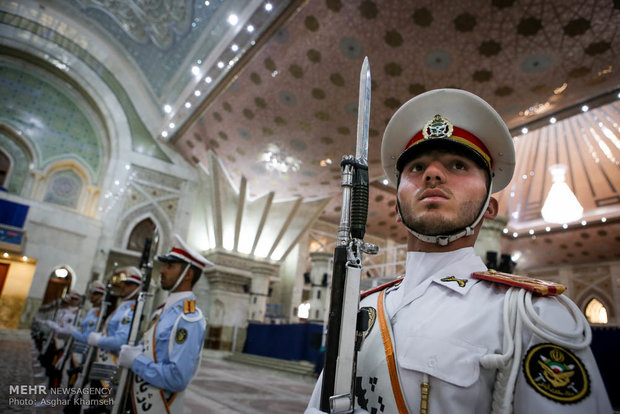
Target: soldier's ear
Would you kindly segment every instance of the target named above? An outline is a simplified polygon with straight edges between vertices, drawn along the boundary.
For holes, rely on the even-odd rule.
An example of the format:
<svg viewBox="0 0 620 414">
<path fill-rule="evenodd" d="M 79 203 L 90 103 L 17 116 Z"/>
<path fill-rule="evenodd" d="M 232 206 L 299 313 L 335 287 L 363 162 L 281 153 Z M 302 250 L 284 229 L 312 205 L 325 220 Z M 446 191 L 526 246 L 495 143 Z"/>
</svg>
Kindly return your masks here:
<svg viewBox="0 0 620 414">
<path fill-rule="evenodd" d="M 484 215 L 483 216 L 484 219 L 488 219 L 491 220 L 495 218 L 497 216 L 498 212 L 498 200 L 493 197 L 491 197 L 489 201 L 489 205 L 488 205 Z"/>
</svg>

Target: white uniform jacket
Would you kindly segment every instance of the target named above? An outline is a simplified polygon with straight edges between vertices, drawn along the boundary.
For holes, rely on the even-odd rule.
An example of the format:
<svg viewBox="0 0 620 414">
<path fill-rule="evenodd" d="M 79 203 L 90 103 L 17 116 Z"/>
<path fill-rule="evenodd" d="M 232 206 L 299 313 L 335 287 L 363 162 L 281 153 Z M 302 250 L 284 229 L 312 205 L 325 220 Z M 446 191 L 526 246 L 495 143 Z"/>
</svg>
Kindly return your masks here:
<svg viewBox="0 0 620 414">
<path fill-rule="evenodd" d="M 489 362 L 493 354 L 503 354 L 511 341 L 504 336 L 504 304 L 509 286 L 473 278 L 471 273 L 488 270 L 471 247 L 446 253 L 408 252 L 406 274 L 401 284 L 364 297 L 359 306 L 371 308 L 371 323 L 358 357 L 357 382 L 361 385 L 356 393 L 356 412 L 415 413 L 420 412 L 421 384 L 426 381 L 430 385 L 428 412 L 434 414 L 476 414 L 496 412 L 513 412 L 519 414 L 544 413 L 613 413 L 592 352 L 587 346 L 576 349 L 540 337 L 524 326 L 520 334 L 510 333 L 509 338 L 516 338 L 512 384 L 506 384 L 510 369 L 506 363 L 498 364 L 500 371 Z M 574 332 L 577 323 L 558 298 L 532 296 L 533 309 L 545 324 L 561 332 Z M 315 412 L 319 405 L 321 378 L 319 378 L 306 413 Z M 508 394 L 507 410 L 499 409 L 503 401 L 497 401 L 499 394 Z M 385 322 L 382 330 L 378 309 L 381 298 Z M 394 351 L 391 360 L 385 349 L 389 344 Z M 573 340 L 576 344 L 584 341 L 580 332 Z M 568 372 L 568 381 L 562 382 L 561 371 Z M 387 336 L 388 345 L 383 345 Z"/>
</svg>

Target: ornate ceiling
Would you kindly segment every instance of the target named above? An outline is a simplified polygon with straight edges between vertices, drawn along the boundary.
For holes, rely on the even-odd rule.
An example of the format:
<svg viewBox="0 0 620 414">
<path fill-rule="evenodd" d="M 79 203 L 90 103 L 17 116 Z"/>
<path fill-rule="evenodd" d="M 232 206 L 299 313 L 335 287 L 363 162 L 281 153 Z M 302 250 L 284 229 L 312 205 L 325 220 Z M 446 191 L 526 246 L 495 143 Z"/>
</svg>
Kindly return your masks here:
<svg viewBox="0 0 620 414">
<path fill-rule="evenodd" d="M 442 87 L 462 88 L 480 95 L 498 110 L 513 133 L 518 156 L 516 174 L 509 188 L 498 195 L 503 215 L 509 219 L 503 243 L 506 251 L 521 251 L 524 268 L 617 259 L 620 252 L 619 211 L 620 105 L 617 100 L 620 84 L 618 69 L 620 2 L 585 0 L 536 0 L 404 1 L 336 0 L 158 2 L 157 7 L 138 1 L 67 0 L 52 2 L 2 2 L 3 42 L 25 52 L 49 43 L 47 53 L 69 66 L 91 59 L 107 71 L 102 78 L 111 90 L 126 94 L 128 103 L 161 145 L 171 145 L 191 163 L 208 163 L 208 150 L 216 153 L 236 183 L 247 177 L 249 194 L 254 197 L 274 190 L 276 199 L 332 197 L 321 218 L 335 223 L 339 220 L 340 186 L 339 162 L 342 155 L 354 152 L 359 72 L 363 58 L 368 55 L 372 74 L 372 93 L 369 156 L 372 183 L 368 232 L 402 242 L 406 233 L 395 223 L 394 190 L 382 184 L 383 174 L 379 161 L 381 137 L 391 114 L 408 99 L 424 91 Z M 584 223 L 552 224 L 541 221 L 540 209 L 552 182 L 547 167 L 558 162 L 568 164 L 567 182 L 584 208 Z M 585 103 L 590 110 L 580 112 Z"/>
</svg>

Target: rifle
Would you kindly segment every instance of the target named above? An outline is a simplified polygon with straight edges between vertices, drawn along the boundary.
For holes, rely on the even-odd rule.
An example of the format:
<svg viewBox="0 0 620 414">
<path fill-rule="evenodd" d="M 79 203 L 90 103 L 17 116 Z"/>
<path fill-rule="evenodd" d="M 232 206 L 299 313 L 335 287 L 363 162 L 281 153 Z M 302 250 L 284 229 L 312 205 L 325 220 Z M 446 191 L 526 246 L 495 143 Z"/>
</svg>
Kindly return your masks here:
<svg viewBox="0 0 620 414">
<path fill-rule="evenodd" d="M 149 289 L 153 266 L 153 257 L 157 245 L 158 237 L 158 231 L 156 227 L 152 238 L 146 238 L 140 262 L 140 269 L 143 273 L 143 282 L 141 290 L 137 299 L 128 340 L 128 345 L 135 346 L 142 333 L 141 329 L 144 318 L 143 314 Z M 122 366 L 121 370 L 113 407 L 112 414 L 116 414 L 124 412 L 133 377 L 132 371 Z"/>
<path fill-rule="evenodd" d="M 65 346 L 60 360 L 56 366 L 61 372 L 68 357 L 71 352 L 74 340 L 73 335 L 70 335 Z M 73 327 L 76 327 L 81 319 L 84 313 L 84 306 L 86 302 L 85 297 L 86 299 L 86 294 L 84 294 L 81 299 L 81 302 L 79 306 L 79 310 L 76 315 L 72 323 Z"/>
<path fill-rule="evenodd" d="M 81 371 L 76 380 L 74 387 L 76 389 L 82 389 L 89 376 L 91 367 L 95 359 L 97 347 L 95 346 L 89 346 L 86 357 L 84 360 Z M 107 314 L 108 309 L 111 304 L 111 292 L 112 284 L 108 280 L 103 298 L 102 299 L 100 307 L 100 311 L 95 328 L 93 332 L 101 332 L 105 320 L 108 315 Z M 76 401 L 81 394 L 77 392 L 75 398 L 71 400 L 71 404 L 65 409 L 65 412 L 71 412 L 72 407 L 77 406 Z"/>
<path fill-rule="evenodd" d="M 326 343 L 325 366 L 323 375 L 320 410 L 335 413 L 352 413 L 354 408 L 355 384 L 357 352 L 368 324 L 368 313 L 358 312 L 362 266 L 362 253 L 374 254 L 378 252 L 378 247 L 363 241 L 366 225 L 368 205 L 368 166 L 367 161 L 370 100 L 370 73 L 367 56 L 361 67 L 358 113 L 356 156 L 344 156 L 341 162 L 342 207 L 336 247 L 333 258 L 332 286 Z"/>
</svg>

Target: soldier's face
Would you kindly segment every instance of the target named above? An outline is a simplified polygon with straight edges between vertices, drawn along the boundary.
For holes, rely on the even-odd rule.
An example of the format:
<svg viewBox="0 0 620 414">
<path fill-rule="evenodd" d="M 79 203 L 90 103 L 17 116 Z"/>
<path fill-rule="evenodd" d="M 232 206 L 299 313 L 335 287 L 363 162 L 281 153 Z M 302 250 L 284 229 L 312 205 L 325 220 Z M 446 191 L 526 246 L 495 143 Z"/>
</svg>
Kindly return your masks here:
<svg viewBox="0 0 620 414">
<path fill-rule="evenodd" d="M 427 235 L 440 235 L 453 233 L 473 223 L 487 196 L 487 173 L 474 161 L 468 157 L 457 153 L 434 149 L 420 154 L 408 162 L 403 169 L 397 195 L 400 205 L 402 218 L 406 225 L 418 232 Z"/>
<path fill-rule="evenodd" d="M 99 293 L 91 293 L 89 300 L 90 300 L 93 305 L 99 305 L 102 299 L 103 294 Z"/>
<path fill-rule="evenodd" d="M 186 266 L 185 263 L 177 262 L 168 262 L 163 265 L 161 272 L 161 277 L 160 282 L 162 289 L 166 290 L 170 290 L 174 285 L 176 283 L 177 279 Z"/>
</svg>

